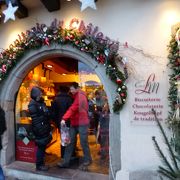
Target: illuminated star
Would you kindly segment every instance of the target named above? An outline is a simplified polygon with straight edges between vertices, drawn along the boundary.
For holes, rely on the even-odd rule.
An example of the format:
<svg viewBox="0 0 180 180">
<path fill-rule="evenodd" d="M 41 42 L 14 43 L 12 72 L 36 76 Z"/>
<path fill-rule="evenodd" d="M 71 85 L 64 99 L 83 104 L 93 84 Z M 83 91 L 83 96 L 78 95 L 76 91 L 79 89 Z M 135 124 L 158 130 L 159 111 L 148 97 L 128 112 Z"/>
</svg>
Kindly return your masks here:
<svg viewBox="0 0 180 180">
<path fill-rule="evenodd" d="M 78 0 L 82 3 L 81 6 L 81 11 L 85 10 L 86 8 L 91 7 L 91 8 L 96 10 L 96 5 L 94 1 L 95 0 Z"/>
<path fill-rule="evenodd" d="M 3 13 L 5 16 L 4 23 L 5 23 L 10 19 L 15 20 L 15 15 L 14 15 L 18 8 L 18 6 L 13 7 L 11 2 L 9 2 L 8 7 L 7 9 L 3 11 Z"/>
</svg>

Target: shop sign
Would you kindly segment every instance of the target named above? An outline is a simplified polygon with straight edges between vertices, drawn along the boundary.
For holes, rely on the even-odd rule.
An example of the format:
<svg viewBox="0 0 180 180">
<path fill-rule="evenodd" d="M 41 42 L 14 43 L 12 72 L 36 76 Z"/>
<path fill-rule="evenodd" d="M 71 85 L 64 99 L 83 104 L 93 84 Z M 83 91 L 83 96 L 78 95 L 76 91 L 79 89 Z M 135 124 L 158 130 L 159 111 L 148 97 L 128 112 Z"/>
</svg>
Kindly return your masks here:
<svg viewBox="0 0 180 180">
<path fill-rule="evenodd" d="M 16 141 L 16 160 L 21 161 L 28 162 L 32 162 L 33 164 L 36 160 L 36 150 L 37 150 L 35 146 L 35 143 L 33 141 L 29 141 L 29 143 L 27 144 L 23 141 Z"/>
<path fill-rule="evenodd" d="M 76 18 L 72 18 L 69 23 L 67 23 L 63 21 L 62 20 L 58 22 L 56 18 L 50 25 L 56 27 L 58 23 L 58 27 L 60 27 L 70 29 L 76 29 L 80 32 L 84 33 L 86 36 L 90 36 L 95 39 L 96 39 L 103 44 L 104 43 L 112 50 L 117 51 L 119 48 L 119 44 L 118 42 L 113 40 L 106 36 L 101 32 L 99 32 L 98 27 L 99 26 L 95 26 L 95 28 L 92 23 L 90 23 L 87 25 L 85 24 L 83 20 L 80 20 Z M 42 24 L 41 27 L 39 25 L 39 29 L 44 29 L 42 28 L 47 26 L 45 24 Z M 36 29 L 36 27 L 33 28 Z"/>
<path fill-rule="evenodd" d="M 35 143 L 32 139 L 32 135 L 31 124 L 17 124 L 16 139 L 16 160 L 21 161 L 28 162 L 32 162 L 33 164 L 36 160 L 36 156 L 37 146 L 36 148 Z"/>
<path fill-rule="evenodd" d="M 160 91 L 160 85 L 161 85 L 158 79 L 154 73 L 151 73 L 147 78 L 140 80 L 136 81 L 134 85 L 134 94 L 132 106 L 132 110 L 133 114 L 132 116 L 133 122 L 150 122 L 155 121 L 155 118 L 152 112 L 152 109 L 155 109 L 158 118 L 161 122 L 163 119 L 163 113 L 164 107 L 161 94 Z"/>
</svg>

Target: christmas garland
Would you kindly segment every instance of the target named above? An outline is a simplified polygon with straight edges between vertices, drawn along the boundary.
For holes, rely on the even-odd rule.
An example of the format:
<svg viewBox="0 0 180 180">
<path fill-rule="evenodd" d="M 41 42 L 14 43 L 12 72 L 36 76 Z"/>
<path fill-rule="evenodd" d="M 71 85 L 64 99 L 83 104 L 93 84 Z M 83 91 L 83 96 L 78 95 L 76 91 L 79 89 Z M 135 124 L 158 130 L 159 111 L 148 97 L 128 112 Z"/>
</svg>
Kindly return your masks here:
<svg viewBox="0 0 180 180">
<path fill-rule="evenodd" d="M 168 119 L 168 123 L 173 132 L 174 135 L 172 140 L 176 150 L 177 151 L 179 155 L 180 153 L 180 110 L 180 67 L 180 33 L 179 35 L 180 28 L 177 28 L 176 32 L 172 37 L 172 38 L 168 47 L 169 51 L 169 56 L 168 54 L 169 61 L 169 65 L 172 73 L 171 74 L 169 80 L 170 86 L 169 90 L 169 94 L 168 98 L 170 103 L 170 107 L 171 109 L 169 113 Z"/>
<path fill-rule="evenodd" d="M 116 93 L 116 97 L 114 102 L 113 107 L 114 112 L 119 112 L 122 108 L 126 101 L 127 95 L 127 88 L 125 84 L 125 80 L 127 79 L 127 72 L 125 64 L 124 67 L 124 72 L 121 72 L 118 68 L 115 62 L 117 57 L 122 60 L 122 58 L 118 56 L 117 51 L 118 51 L 118 42 L 113 42 L 109 43 L 107 39 L 102 39 L 102 33 L 98 33 L 97 36 L 87 33 L 89 26 L 85 27 L 81 30 L 72 28 L 68 29 L 62 27 L 61 20 L 58 24 L 55 19 L 49 27 L 44 24 L 38 24 L 34 27 L 26 31 L 26 33 L 22 32 L 14 42 L 14 43 L 10 45 L 8 49 L 4 50 L 0 53 L 0 82 L 2 82 L 8 75 L 10 71 L 18 62 L 28 50 L 36 49 L 40 48 L 45 45 L 49 46 L 52 44 L 60 44 L 64 45 L 69 44 L 83 52 L 88 54 L 99 63 L 105 65 L 107 75 L 109 76 L 112 81 L 116 83 L 117 87 Z"/>
</svg>

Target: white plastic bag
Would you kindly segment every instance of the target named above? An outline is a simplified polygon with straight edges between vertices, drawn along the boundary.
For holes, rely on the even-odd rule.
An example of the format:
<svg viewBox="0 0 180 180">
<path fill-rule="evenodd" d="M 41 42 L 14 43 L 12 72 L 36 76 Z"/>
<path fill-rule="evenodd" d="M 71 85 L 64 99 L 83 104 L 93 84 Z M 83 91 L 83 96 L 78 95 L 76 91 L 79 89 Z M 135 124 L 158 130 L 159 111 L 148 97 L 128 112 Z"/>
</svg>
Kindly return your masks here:
<svg viewBox="0 0 180 180">
<path fill-rule="evenodd" d="M 62 125 L 61 126 L 61 145 L 63 146 L 67 146 L 70 142 L 70 136 L 69 131 L 69 127 L 66 126 L 66 124 Z"/>
</svg>

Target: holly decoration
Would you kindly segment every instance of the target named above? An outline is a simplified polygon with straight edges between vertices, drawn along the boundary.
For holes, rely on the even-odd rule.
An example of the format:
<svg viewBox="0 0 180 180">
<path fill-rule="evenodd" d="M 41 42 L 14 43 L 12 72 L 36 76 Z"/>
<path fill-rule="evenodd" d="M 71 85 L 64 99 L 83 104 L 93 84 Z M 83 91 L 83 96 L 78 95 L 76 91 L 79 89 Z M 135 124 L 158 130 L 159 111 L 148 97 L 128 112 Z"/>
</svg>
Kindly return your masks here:
<svg viewBox="0 0 180 180">
<path fill-rule="evenodd" d="M 59 44 L 64 45 L 69 44 L 83 52 L 88 54 L 96 61 L 100 64 L 102 64 L 105 66 L 107 74 L 113 82 L 117 84 L 116 97 L 113 106 L 114 112 L 119 112 L 122 108 L 126 101 L 127 95 L 127 88 L 125 84 L 125 80 L 127 79 L 127 70 L 124 66 L 124 72 L 121 72 L 116 65 L 115 61 L 118 55 L 117 52 L 118 51 L 117 44 L 113 43 L 114 44 L 108 44 L 107 41 L 100 40 L 94 36 L 85 33 L 85 31 L 80 31 L 77 29 L 67 29 L 62 27 L 61 22 L 57 23 L 56 19 L 49 27 L 44 24 L 37 23 L 36 26 L 25 32 L 18 34 L 18 38 L 10 45 L 8 49 L 4 50 L 0 53 L 0 83 L 7 77 L 10 71 L 18 62 L 28 50 L 35 50 L 44 46 L 50 46 L 53 44 Z"/>
</svg>

